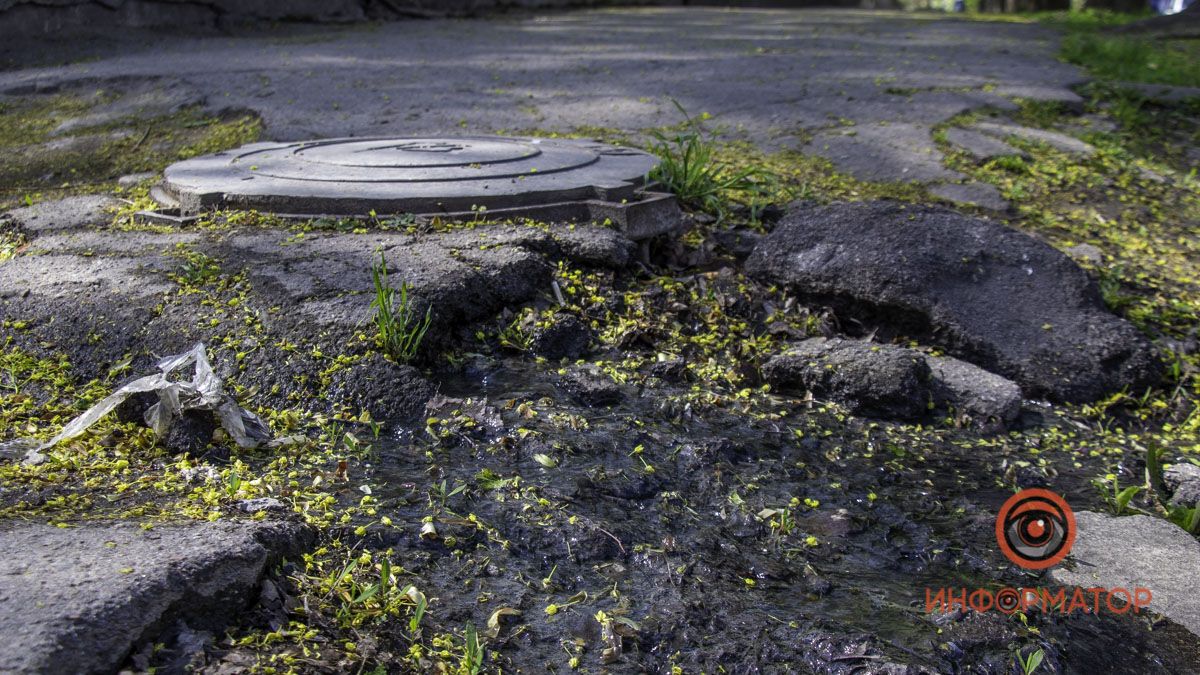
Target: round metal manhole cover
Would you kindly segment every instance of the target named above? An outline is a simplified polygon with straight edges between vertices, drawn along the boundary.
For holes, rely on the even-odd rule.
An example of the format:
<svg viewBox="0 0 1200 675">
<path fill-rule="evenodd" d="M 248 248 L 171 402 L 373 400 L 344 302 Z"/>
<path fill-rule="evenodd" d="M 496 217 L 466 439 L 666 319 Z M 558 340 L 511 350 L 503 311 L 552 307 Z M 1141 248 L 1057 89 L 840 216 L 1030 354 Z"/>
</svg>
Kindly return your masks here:
<svg viewBox="0 0 1200 675">
<path fill-rule="evenodd" d="M 465 137 L 461 138 L 352 138 L 290 143 L 260 143 L 180 162 L 165 169 L 162 189 L 186 211 L 226 206 L 300 215 L 360 215 L 372 211 L 380 213 L 443 213 L 479 209 L 508 209 L 591 199 L 618 202 L 632 198 L 658 160 L 652 154 L 589 141 L 498 137 Z"/>
</svg>

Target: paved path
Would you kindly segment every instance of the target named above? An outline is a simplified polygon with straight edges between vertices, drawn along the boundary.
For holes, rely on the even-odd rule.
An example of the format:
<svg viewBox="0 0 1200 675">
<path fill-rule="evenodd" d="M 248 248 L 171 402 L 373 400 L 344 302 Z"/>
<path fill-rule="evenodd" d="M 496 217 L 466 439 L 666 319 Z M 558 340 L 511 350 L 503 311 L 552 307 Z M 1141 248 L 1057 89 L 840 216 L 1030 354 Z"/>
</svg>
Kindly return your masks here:
<svg viewBox="0 0 1200 675">
<path fill-rule="evenodd" d="M 66 66 L 15 69 L 0 73 L 0 91 L 26 90 L 80 78 L 157 77 L 180 79 L 203 95 L 211 107 L 248 107 L 263 114 L 269 139 L 290 140 L 327 136 L 551 130 L 593 126 L 635 130 L 679 121 L 671 97 L 693 113 L 710 112 L 730 135 L 746 137 L 767 148 L 797 147 L 832 158 L 839 167 L 868 179 L 933 181 L 959 177 L 944 169 L 928 132 L 932 125 L 973 107 L 1011 105 L 1011 96 L 1072 100 L 1069 86 L 1083 80 L 1080 70 L 1054 60 L 1055 34 L 1044 26 L 978 22 L 881 12 L 660 8 L 593 11 L 471 21 L 412 21 L 373 26 L 291 29 L 264 37 L 162 38 L 143 46 L 127 46 Z"/>
</svg>

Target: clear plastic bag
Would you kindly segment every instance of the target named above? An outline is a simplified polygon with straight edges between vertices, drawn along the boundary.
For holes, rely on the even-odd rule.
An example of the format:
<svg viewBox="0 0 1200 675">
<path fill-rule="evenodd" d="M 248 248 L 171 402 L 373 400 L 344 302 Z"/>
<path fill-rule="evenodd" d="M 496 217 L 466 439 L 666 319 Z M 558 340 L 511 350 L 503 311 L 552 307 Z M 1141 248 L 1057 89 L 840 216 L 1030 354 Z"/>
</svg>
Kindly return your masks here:
<svg viewBox="0 0 1200 675">
<path fill-rule="evenodd" d="M 217 418 L 221 426 L 241 448 L 252 449 L 271 439 L 271 433 L 266 423 L 255 414 L 242 408 L 225 392 L 223 380 L 213 371 L 203 344 L 198 342 L 189 352 L 164 358 L 158 363 L 159 373 L 137 379 L 121 387 L 66 425 L 56 436 L 27 452 L 25 461 L 31 463 L 45 461 L 42 452 L 64 441 L 77 437 L 131 396 L 146 392 L 156 392 L 159 400 L 145 413 L 145 421 L 160 437 L 165 435 L 176 418 L 185 411 L 194 410 L 211 411 Z M 191 380 L 173 380 L 170 375 L 189 366 L 194 366 Z"/>
</svg>

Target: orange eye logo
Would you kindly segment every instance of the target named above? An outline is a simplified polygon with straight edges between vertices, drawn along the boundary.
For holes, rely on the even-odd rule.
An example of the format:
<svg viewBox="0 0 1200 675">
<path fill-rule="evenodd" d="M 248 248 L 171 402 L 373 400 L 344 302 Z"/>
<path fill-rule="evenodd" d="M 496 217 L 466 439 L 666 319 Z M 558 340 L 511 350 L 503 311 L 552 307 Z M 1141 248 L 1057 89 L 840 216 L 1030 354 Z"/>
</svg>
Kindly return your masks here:
<svg viewBox="0 0 1200 675">
<path fill-rule="evenodd" d="M 997 540 L 1001 550 L 1013 563 L 1028 569 L 1044 569 L 1056 564 L 1065 558 L 1074 543 L 1076 532 L 1076 524 L 1073 511 L 1061 496 L 1044 489 L 1026 489 L 1015 494 L 1004 503 L 998 515 L 995 528 Z"/>
</svg>

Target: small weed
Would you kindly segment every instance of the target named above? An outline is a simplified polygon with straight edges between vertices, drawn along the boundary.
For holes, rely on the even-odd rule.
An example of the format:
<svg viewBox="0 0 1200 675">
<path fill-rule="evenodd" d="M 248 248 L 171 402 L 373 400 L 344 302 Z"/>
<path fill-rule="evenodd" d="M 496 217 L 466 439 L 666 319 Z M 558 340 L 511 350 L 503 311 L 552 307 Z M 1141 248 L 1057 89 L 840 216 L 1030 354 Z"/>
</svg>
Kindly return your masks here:
<svg viewBox="0 0 1200 675">
<path fill-rule="evenodd" d="M 182 259 L 182 264 L 176 273 L 170 275 L 173 281 L 185 288 L 195 288 L 201 286 L 219 277 L 221 273 L 221 267 L 219 261 L 202 253 L 191 250 L 184 246 L 180 246 L 174 253 L 176 257 Z"/>
<path fill-rule="evenodd" d="M 1109 112 L 1123 129 L 1132 130 L 1146 125 L 1146 117 L 1143 113 L 1143 108 L 1146 102 L 1145 98 L 1131 91 L 1122 89 L 1110 97 L 1111 106 Z"/>
<path fill-rule="evenodd" d="M 1044 651 L 1040 648 L 1024 657 L 1019 651 L 1015 656 L 1017 663 L 1021 669 L 1022 675 L 1031 675 L 1037 671 L 1044 659 Z"/>
<path fill-rule="evenodd" d="M 1127 508 L 1129 503 L 1136 494 L 1141 490 L 1140 486 L 1129 486 L 1117 491 L 1117 483 L 1114 479 L 1113 484 L 1114 491 L 1113 500 L 1114 511 L 1119 515 Z"/>
<path fill-rule="evenodd" d="M 737 194 L 748 196 L 747 205 L 754 211 L 761 206 L 764 196 L 772 193 L 776 177 L 761 167 L 734 168 L 720 161 L 715 143 L 699 120 L 691 117 L 676 101 L 676 106 L 685 117 L 685 123 L 676 131 L 669 133 L 658 131 L 651 132 L 656 141 L 650 149 L 662 160 L 649 177 L 661 183 L 687 205 L 721 217 L 727 214 L 729 204 Z"/>
<path fill-rule="evenodd" d="M 413 610 L 409 620 L 409 633 L 414 639 L 419 637 L 421 629 L 421 622 L 428 606 L 426 596 L 410 586 L 406 591 L 414 604 Z"/>
<path fill-rule="evenodd" d="M 1015 116 L 1016 120 L 1031 126 L 1046 128 L 1051 126 L 1060 119 L 1065 110 L 1065 106 L 1060 102 L 1054 101 L 1024 100 Z"/>
<path fill-rule="evenodd" d="M 477 632 L 473 624 L 468 623 L 465 632 L 465 641 L 463 658 L 461 670 L 469 675 L 476 675 L 481 672 L 483 665 L 484 652 L 482 646 L 480 645 Z"/>
<path fill-rule="evenodd" d="M 385 558 L 375 565 L 370 554 L 364 553 L 346 561 L 344 565 L 334 567 L 328 571 L 310 555 L 306 555 L 308 578 L 317 584 L 316 588 L 321 594 L 320 602 L 332 601 L 334 605 L 334 615 L 339 625 L 346 628 L 358 628 L 370 622 L 378 622 L 400 614 L 405 610 L 424 613 L 425 596 L 412 585 L 400 589 L 395 583 L 393 570 L 389 559 Z"/>
<path fill-rule="evenodd" d="M 791 512 L 788 508 L 772 509 L 774 508 L 767 508 L 762 510 L 757 514 L 759 518 L 765 521 L 768 525 L 772 532 L 780 537 L 787 537 L 797 525 Z"/>
<path fill-rule="evenodd" d="M 1114 268 L 1102 270 L 1099 277 L 1098 286 L 1103 301 L 1110 310 L 1117 313 L 1133 304 L 1137 299 L 1124 291 L 1121 281 L 1125 271 L 1121 265 Z"/>
<path fill-rule="evenodd" d="M 1162 453 L 1161 449 L 1153 447 L 1146 450 L 1146 483 L 1151 495 L 1155 498 L 1157 505 L 1169 520 L 1193 535 L 1200 529 L 1200 505 L 1189 507 L 1180 505 L 1176 506 L 1170 504 L 1164 480 L 1164 471 L 1161 457 Z"/>
<path fill-rule="evenodd" d="M 1168 515 L 1170 520 L 1191 534 L 1196 534 L 1200 527 L 1200 505 L 1194 507 L 1178 506 L 1171 509 Z"/>
<path fill-rule="evenodd" d="M 326 423 L 322 438 L 336 442 L 340 441 L 340 446 L 345 457 L 353 457 L 364 458 L 372 456 L 374 449 L 373 445 L 358 438 L 355 434 L 345 430 L 341 424 L 335 423 Z M 363 421 L 359 422 L 367 425 L 369 429 L 378 429 L 379 425 L 373 421 Z M 373 431 L 377 440 L 379 432 Z"/>
<path fill-rule="evenodd" d="M 235 498 L 242 484 L 242 479 L 239 473 L 235 470 L 231 469 L 226 477 L 226 491 L 230 498 Z"/>
<path fill-rule="evenodd" d="M 1024 175 L 1029 173 L 1030 169 L 1025 160 L 1019 156 L 1015 155 L 1006 155 L 995 158 L 987 166 L 1003 170 L 1018 175 Z"/>
<path fill-rule="evenodd" d="M 415 357 L 431 321 L 431 307 L 427 308 L 423 319 L 419 319 L 409 295 L 410 285 L 404 282 L 400 286 L 397 299 L 397 289 L 389 285 L 386 260 L 381 253 L 379 265 L 372 265 L 372 274 L 375 293 L 371 306 L 374 310 L 374 320 L 378 333 L 378 341 L 385 354 L 402 363 L 410 361 Z"/>
<path fill-rule="evenodd" d="M 464 484 L 457 484 L 453 489 L 449 488 L 446 480 L 442 480 L 440 484 L 435 483 L 430 487 L 428 497 L 429 506 L 432 508 L 437 506 L 445 510 L 447 500 L 463 492 L 468 487 Z"/>
</svg>

